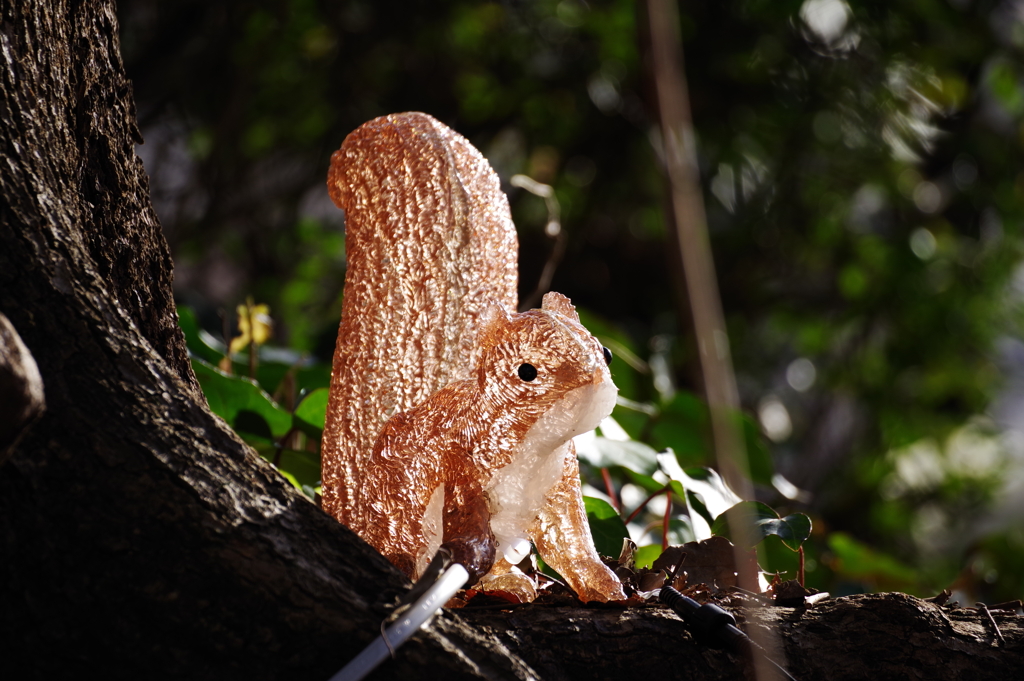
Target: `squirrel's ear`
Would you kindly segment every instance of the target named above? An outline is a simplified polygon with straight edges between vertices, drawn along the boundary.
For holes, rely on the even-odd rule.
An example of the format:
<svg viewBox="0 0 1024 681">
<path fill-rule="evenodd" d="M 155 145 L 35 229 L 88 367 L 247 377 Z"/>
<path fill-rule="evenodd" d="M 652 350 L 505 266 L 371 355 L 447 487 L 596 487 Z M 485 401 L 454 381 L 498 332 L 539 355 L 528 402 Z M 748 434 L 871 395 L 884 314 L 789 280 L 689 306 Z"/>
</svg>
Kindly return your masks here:
<svg viewBox="0 0 1024 681">
<path fill-rule="evenodd" d="M 579 318 L 577 313 L 569 298 L 557 292 L 549 292 L 543 296 L 541 309 L 562 315 L 574 321 L 579 322 Z"/>
<path fill-rule="evenodd" d="M 511 322 L 511 313 L 500 303 L 490 298 L 478 318 L 478 344 L 483 347 L 495 344 L 502 334 L 503 329 Z"/>
</svg>

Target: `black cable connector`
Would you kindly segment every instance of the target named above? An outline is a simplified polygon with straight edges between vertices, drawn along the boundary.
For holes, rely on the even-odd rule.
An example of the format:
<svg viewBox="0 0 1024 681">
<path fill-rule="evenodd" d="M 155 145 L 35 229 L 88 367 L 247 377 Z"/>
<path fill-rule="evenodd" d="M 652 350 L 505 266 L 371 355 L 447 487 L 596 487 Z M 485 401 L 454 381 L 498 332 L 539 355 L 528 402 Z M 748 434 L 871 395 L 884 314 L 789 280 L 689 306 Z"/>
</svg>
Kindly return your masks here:
<svg viewBox="0 0 1024 681">
<path fill-rule="evenodd" d="M 765 659 L 779 670 L 789 681 L 796 681 L 786 669 L 773 660 L 742 631 L 736 625 L 736 619 L 730 612 L 712 603 L 702 604 L 684 595 L 672 587 L 666 585 L 660 589 L 659 597 L 662 603 L 666 604 L 688 624 L 695 638 L 706 640 L 711 644 L 722 644 L 741 656 L 747 657 L 754 653 L 755 648 Z"/>
</svg>

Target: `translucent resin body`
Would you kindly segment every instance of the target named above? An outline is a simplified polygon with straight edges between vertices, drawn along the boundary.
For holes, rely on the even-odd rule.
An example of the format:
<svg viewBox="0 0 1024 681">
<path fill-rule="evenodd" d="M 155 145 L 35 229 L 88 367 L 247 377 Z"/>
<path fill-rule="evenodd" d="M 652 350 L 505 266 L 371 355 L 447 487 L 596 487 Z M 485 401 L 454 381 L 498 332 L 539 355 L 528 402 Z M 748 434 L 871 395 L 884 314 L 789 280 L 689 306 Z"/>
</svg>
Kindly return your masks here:
<svg viewBox="0 0 1024 681">
<path fill-rule="evenodd" d="M 612 409 L 616 393 L 599 344 L 581 325 L 571 303 L 558 293 L 545 296 L 543 308 L 515 315 L 516 241 L 505 198 L 490 166 L 468 142 L 427 115 L 411 113 L 379 118 L 356 130 L 333 157 L 328 183 L 333 200 L 346 211 L 348 267 L 323 448 L 324 507 L 412 577 L 418 576 L 441 543 L 448 547 L 476 580 L 532 597 L 532 586 L 501 556 L 520 557 L 527 539 L 585 600 L 623 599 L 620 583 L 594 552 L 580 493 L 577 462 L 570 438 L 591 429 Z"/>
</svg>

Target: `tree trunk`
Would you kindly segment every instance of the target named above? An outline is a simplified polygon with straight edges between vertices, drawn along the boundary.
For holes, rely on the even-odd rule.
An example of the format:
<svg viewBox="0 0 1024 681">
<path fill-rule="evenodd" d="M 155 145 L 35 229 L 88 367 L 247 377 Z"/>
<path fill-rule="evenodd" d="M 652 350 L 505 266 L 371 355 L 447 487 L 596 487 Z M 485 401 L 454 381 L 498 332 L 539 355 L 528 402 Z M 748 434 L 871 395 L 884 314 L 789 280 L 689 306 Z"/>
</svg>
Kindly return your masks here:
<svg viewBox="0 0 1024 681">
<path fill-rule="evenodd" d="M 170 256 L 148 197 L 147 179 L 132 146 L 139 138 L 130 91 L 119 57 L 114 10 L 109 0 L 51 3 L 28 0 L 1 0 L 0 16 L 0 311 L 11 323 L 0 339 L 0 366 L 14 366 L 13 376 L 30 364 L 15 340 L 19 336 L 42 376 L 45 412 L 30 381 L 0 384 L 0 397 L 22 402 L 0 416 L 0 455 L 0 533 L 0 677 L 54 679 L 82 671 L 111 678 L 327 678 L 372 638 L 406 582 L 381 556 L 306 500 L 207 409 L 191 370 L 172 304 Z M 675 616 L 661 608 L 526 608 L 445 613 L 380 669 L 381 678 L 606 678 L 658 671 L 672 678 L 740 678 L 744 665 L 729 654 L 696 646 Z M 1020 665 L 1024 640 L 1016 618 L 996 614 L 1006 640 L 997 644 L 979 614 L 963 616 L 899 595 L 854 597 L 804 612 L 776 609 L 766 616 L 783 630 L 787 654 L 799 679 L 904 678 L 901 668 L 929 678 L 1003 678 Z"/>
<path fill-rule="evenodd" d="M 406 580 L 375 552 L 309 502 L 207 410 L 191 370 L 173 306 L 170 256 L 149 199 L 146 175 L 132 147 L 140 141 L 130 89 L 119 56 L 114 8 L 108 0 L 69 3 L 5 0 L 0 19 L 0 149 L 0 307 L 39 365 L 47 411 L 23 436 L 0 471 L 0 678 L 61 678 L 74 670 L 88 670 L 117 678 L 280 678 L 285 670 L 297 678 L 327 678 L 369 640 Z M 450 618 L 443 627 L 417 639 L 394 668 L 409 679 L 427 661 L 433 673 L 458 678 L 525 676 L 522 666 L 498 644 Z"/>
</svg>

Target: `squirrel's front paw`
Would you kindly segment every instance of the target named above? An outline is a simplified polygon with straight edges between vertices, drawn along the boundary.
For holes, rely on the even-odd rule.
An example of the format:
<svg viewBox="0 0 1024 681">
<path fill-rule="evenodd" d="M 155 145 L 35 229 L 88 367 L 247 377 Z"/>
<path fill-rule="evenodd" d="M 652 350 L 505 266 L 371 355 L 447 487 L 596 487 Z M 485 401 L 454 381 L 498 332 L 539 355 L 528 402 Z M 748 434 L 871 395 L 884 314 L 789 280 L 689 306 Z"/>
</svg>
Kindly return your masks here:
<svg viewBox="0 0 1024 681">
<path fill-rule="evenodd" d="M 486 591 L 502 591 L 516 596 L 522 604 L 534 601 L 537 597 L 536 585 L 532 579 L 523 573 L 509 572 L 498 575 L 489 575 L 484 577 L 477 586 L 478 589 Z"/>
</svg>

